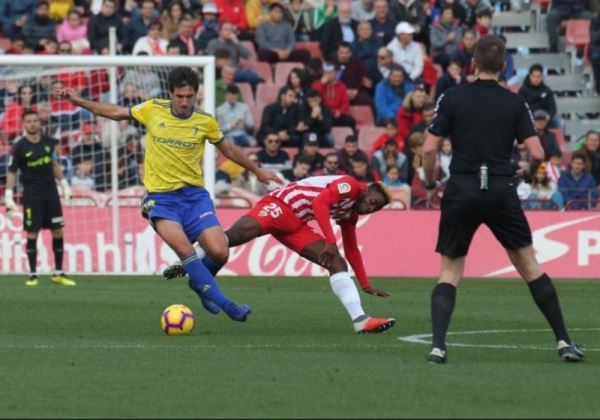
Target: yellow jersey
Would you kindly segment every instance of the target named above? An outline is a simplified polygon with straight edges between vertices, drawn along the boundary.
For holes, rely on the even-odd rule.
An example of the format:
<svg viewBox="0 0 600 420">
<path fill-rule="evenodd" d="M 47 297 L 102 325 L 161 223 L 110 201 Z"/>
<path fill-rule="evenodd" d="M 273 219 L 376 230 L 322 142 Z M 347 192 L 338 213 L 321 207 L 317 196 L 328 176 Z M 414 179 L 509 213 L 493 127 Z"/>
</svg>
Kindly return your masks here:
<svg viewBox="0 0 600 420">
<path fill-rule="evenodd" d="M 186 186 L 204 186 L 204 182 L 201 164 L 206 141 L 215 144 L 221 141 L 224 137 L 216 120 L 208 114 L 201 111 L 195 111 L 187 118 L 180 118 L 174 115 L 171 110 L 171 100 L 159 99 L 153 99 L 130 108 L 130 113 L 133 118 L 145 126 L 147 130 L 145 155 L 144 160 L 144 186 L 150 192 L 163 192 L 177 190 Z"/>
</svg>

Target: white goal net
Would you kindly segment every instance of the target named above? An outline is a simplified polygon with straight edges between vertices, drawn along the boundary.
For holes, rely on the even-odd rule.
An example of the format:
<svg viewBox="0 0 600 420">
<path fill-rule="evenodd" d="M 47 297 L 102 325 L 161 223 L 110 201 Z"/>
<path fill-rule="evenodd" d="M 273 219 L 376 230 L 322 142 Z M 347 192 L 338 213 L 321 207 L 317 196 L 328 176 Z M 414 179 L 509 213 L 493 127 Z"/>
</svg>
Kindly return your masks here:
<svg viewBox="0 0 600 420">
<path fill-rule="evenodd" d="M 154 273 L 163 269 L 165 262 L 175 260 L 175 256 L 157 237 L 140 214 L 140 201 L 143 194 L 143 158 L 146 130 L 134 120 L 115 122 L 99 117 L 50 94 L 54 87 L 70 87 L 78 90 L 83 97 L 96 101 L 115 103 L 128 107 L 152 98 L 169 98 L 168 75 L 172 67 L 185 65 L 196 69 L 202 82 L 197 106 L 212 114 L 215 108 L 215 74 L 214 57 L 85 56 L 4 56 L 0 57 L 0 191 L 3 198 L 9 157 L 12 146 L 22 135 L 21 116 L 26 109 L 36 111 L 41 118 L 43 133 L 58 140 L 58 157 L 66 177 L 73 190 L 73 206 L 62 205 L 65 218 L 65 269 L 72 273 Z M 18 212 L 10 219 L 2 209 L 0 213 L 0 267 L 3 273 L 27 272 L 22 213 Z M 38 270 L 43 273 L 51 271 L 53 264 L 49 233 L 43 232 L 38 245 Z M 213 194 L 215 174 L 215 148 L 207 145 L 204 163 L 206 188 Z M 23 189 L 18 181 L 16 195 L 18 205 Z"/>
</svg>

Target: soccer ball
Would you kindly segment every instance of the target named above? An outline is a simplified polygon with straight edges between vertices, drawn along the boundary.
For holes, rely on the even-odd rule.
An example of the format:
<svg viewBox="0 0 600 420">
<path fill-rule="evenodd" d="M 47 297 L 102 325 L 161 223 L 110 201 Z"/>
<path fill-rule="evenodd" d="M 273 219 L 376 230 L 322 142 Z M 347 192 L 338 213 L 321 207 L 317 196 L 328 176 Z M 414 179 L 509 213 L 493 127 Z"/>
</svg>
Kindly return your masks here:
<svg viewBox="0 0 600 420">
<path fill-rule="evenodd" d="M 175 304 L 166 308 L 163 312 L 161 318 L 161 329 L 168 335 L 187 335 L 193 330 L 195 323 L 194 316 L 190 308 L 182 304 Z"/>
</svg>

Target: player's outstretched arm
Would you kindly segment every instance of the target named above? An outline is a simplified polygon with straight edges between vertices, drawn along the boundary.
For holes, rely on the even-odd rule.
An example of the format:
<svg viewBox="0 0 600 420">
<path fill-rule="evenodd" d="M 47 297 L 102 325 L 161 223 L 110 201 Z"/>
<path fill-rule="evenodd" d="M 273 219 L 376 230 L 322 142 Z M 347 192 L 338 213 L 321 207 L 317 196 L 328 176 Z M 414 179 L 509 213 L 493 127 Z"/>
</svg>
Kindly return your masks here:
<svg viewBox="0 0 600 420">
<path fill-rule="evenodd" d="M 97 102 L 85 99 L 80 96 L 76 90 L 69 88 L 63 89 L 54 89 L 52 94 L 57 97 L 64 98 L 73 104 L 84 108 L 99 116 L 111 119 L 117 121 L 131 119 L 131 116 L 128 108 L 116 105 L 117 104 L 103 103 Z"/>
<path fill-rule="evenodd" d="M 282 184 L 282 180 L 274 173 L 270 171 L 262 169 L 252 162 L 244 153 L 241 149 L 226 139 L 225 139 L 216 144 L 216 146 L 224 156 L 248 170 L 256 175 L 259 181 L 266 184 L 272 181 L 278 184 Z"/>
<path fill-rule="evenodd" d="M 382 290 L 377 289 L 371 286 L 369 281 L 361 254 L 358 245 L 356 230 L 355 221 L 350 221 L 345 223 L 340 223 L 342 233 L 344 252 L 347 259 L 350 264 L 363 291 L 368 294 L 381 297 L 389 297 L 390 294 Z"/>
</svg>

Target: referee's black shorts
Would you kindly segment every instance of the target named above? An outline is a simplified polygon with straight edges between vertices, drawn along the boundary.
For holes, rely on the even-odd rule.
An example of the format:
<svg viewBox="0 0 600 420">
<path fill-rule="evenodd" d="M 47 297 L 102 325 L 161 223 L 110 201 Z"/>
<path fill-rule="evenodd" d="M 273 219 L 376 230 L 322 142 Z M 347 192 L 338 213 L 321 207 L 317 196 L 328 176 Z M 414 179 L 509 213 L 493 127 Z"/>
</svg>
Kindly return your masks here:
<svg viewBox="0 0 600 420">
<path fill-rule="evenodd" d="M 29 195 L 25 194 L 23 204 L 24 230 L 28 232 L 36 232 L 42 229 L 50 229 L 54 230 L 59 228 L 64 227 L 64 221 L 60 199 L 58 195 L 51 195 L 47 197 L 37 197 L 32 194 Z"/>
<path fill-rule="evenodd" d="M 466 256 L 473 237 L 480 224 L 486 224 L 505 249 L 516 250 L 532 244 L 532 237 L 530 228 L 523 211 L 517 194 L 514 180 L 510 177 L 490 177 L 489 181 L 488 190 L 481 190 L 479 184 L 479 177 L 475 175 L 459 175 L 453 174 L 446 186 L 441 205 L 441 215 L 438 240 L 436 250 L 440 254 L 453 258 Z"/>
</svg>

